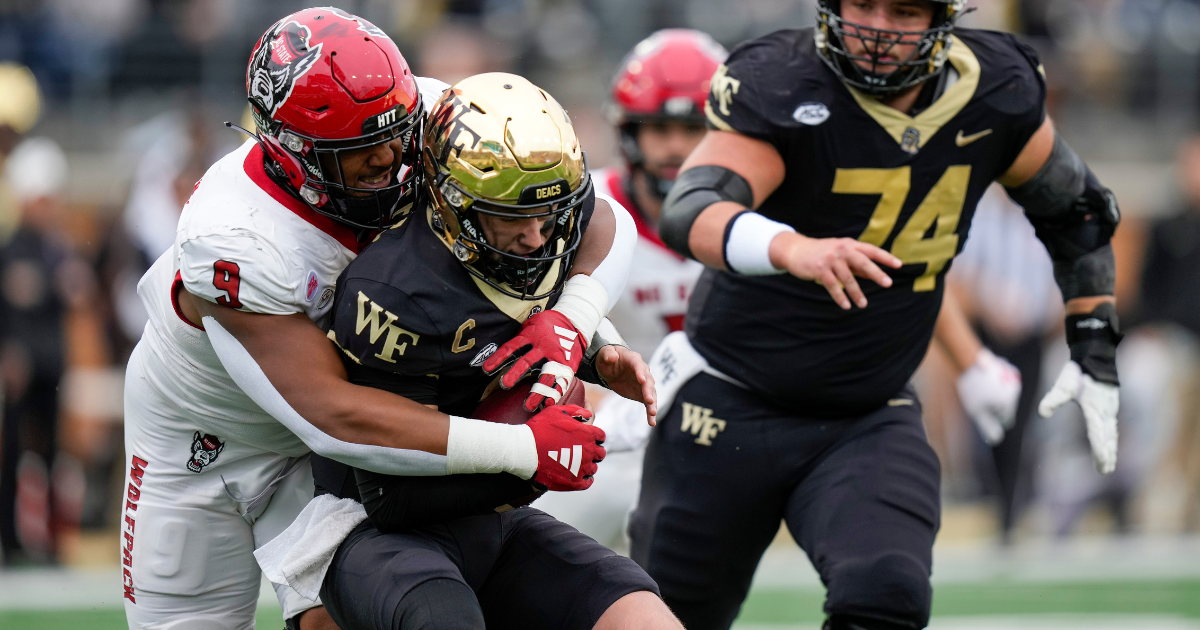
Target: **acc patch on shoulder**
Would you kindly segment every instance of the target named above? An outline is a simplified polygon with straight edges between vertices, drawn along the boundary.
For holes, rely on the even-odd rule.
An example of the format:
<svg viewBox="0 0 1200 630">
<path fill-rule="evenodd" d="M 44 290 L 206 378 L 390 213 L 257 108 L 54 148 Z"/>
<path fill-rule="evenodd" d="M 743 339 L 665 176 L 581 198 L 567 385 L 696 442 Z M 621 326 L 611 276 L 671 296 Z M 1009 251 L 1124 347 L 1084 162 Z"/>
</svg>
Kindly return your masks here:
<svg viewBox="0 0 1200 630">
<path fill-rule="evenodd" d="M 825 122 L 831 115 L 830 111 L 825 104 L 818 102 L 807 102 L 799 105 L 792 114 L 793 119 L 800 123 L 811 126 L 816 126 Z"/>
</svg>

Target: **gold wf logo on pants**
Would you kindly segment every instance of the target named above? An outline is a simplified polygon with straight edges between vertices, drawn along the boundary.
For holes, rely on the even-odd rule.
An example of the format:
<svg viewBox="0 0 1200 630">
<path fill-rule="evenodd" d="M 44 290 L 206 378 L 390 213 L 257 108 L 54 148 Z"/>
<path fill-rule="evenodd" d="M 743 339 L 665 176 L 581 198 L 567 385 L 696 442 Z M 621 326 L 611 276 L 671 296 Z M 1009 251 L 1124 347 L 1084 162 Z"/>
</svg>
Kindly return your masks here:
<svg viewBox="0 0 1200 630">
<path fill-rule="evenodd" d="M 713 439 L 726 428 L 726 421 L 712 416 L 713 410 L 684 402 L 682 406 L 683 410 L 682 431 L 697 436 L 695 443 L 711 447 Z"/>
</svg>

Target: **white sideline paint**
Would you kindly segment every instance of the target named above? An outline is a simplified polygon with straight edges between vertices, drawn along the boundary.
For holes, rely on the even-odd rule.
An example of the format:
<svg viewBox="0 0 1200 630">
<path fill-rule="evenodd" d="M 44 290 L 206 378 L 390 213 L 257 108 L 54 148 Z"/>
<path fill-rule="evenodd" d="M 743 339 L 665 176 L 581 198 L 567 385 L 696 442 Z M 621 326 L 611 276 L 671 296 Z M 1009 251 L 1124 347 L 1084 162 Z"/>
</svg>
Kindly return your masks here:
<svg viewBox="0 0 1200 630">
<path fill-rule="evenodd" d="M 1061 630 L 1200 630 L 1200 621 L 1185 618 L 1159 615 L 1121 615 L 1045 614 L 1041 615 L 1027 615 L 936 617 L 931 620 L 928 630 Z M 732 630 L 815 630 L 816 624 L 741 624 L 735 623 Z"/>
</svg>

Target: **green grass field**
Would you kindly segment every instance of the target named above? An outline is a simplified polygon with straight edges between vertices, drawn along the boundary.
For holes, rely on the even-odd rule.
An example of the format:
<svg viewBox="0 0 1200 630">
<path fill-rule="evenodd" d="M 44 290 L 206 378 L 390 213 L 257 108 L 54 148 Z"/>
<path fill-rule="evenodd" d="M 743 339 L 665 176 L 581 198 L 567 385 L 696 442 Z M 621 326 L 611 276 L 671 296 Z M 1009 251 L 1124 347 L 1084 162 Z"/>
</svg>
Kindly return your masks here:
<svg viewBox="0 0 1200 630">
<path fill-rule="evenodd" d="M 1200 580 L 1189 581 L 1158 581 L 1042 584 L 1034 583 L 955 584 L 939 586 L 934 592 L 933 617 L 954 616 L 1060 614 L 1068 613 L 1087 614 L 1152 614 L 1200 618 Z M 822 611 L 823 592 L 774 589 L 758 589 L 750 594 L 738 622 L 754 624 L 810 624 L 815 628 L 823 619 Z"/>
<path fill-rule="evenodd" d="M 934 618 L 943 617 L 990 617 L 1046 615 L 1048 628 L 1062 615 L 1083 614 L 1092 616 L 1141 614 L 1194 619 L 1200 619 L 1200 580 L 1153 581 L 1129 582 L 1021 583 L 949 584 L 937 587 L 934 598 Z M 817 628 L 823 618 L 821 611 L 823 593 L 811 590 L 760 588 L 751 593 L 739 618 L 739 625 Z M 43 611 L 0 611 L 0 630 L 122 630 L 126 628 L 123 611 L 116 609 L 97 610 Z M 260 609 L 258 616 L 258 629 L 277 630 L 283 626 L 278 609 Z"/>
</svg>

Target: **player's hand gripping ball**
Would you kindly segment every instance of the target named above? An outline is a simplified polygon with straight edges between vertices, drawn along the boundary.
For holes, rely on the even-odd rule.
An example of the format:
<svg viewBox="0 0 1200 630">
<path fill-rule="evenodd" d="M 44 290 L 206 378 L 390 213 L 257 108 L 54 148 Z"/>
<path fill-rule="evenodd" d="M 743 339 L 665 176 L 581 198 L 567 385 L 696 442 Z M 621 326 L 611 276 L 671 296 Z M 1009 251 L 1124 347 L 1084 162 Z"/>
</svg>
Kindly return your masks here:
<svg viewBox="0 0 1200 630">
<path fill-rule="evenodd" d="M 494 374 L 511 363 L 499 382 L 504 389 L 512 389 L 527 373 L 540 368 L 540 376 L 524 400 L 524 408 L 532 413 L 546 404 L 562 404 L 564 395 L 571 386 L 588 342 L 565 315 L 552 309 L 529 316 L 515 337 L 504 344 L 483 363 L 485 373 Z"/>
<path fill-rule="evenodd" d="M 538 467 L 533 480 L 538 487 L 531 495 L 513 503 L 512 507 L 526 505 L 542 495 L 546 490 L 563 491 L 582 490 L 590 487 L 599 462 L 605 457 L 606 451 L 601 445 L 605 438 L 603 430 L 591 425 L 592 413 L 585 409 L 585 387 L 575 379 L 561 399 L 564 404 L 552 406 L 534 414 L 525 409 L 524 401 L 529 393 L 530 386 L 519 386 L 509 390 L 498 389 L 485 398 L 473 415 L 479 419 L 508 424 L 528 424 L 534 435 L 538 456 Z"/>
</svg>

